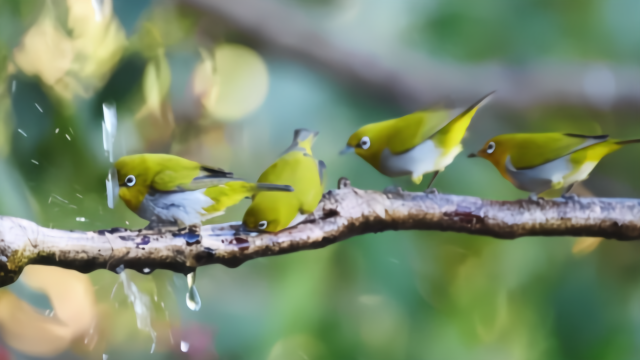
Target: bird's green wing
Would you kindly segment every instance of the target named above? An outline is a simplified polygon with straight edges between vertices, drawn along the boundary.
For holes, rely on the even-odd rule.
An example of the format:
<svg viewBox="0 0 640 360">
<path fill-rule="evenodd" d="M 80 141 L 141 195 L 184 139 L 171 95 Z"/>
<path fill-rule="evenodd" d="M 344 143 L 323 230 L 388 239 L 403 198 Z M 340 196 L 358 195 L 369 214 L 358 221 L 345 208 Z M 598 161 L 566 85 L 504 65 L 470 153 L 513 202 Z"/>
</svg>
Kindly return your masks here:
<svg viewBox="0 0 640 360">
<path fill-rule="evenodd" d="M 226 178 L 230 178 L 234 177 L 232 172 L 228 172 L 220 168 L 211 167 L 202 165 L 200 166 L 201 174 L 204 176 L 208 176 L 221 178 L 228 177 Z"/>
<path fill-rule="evenodd" d="M 443 139 L 433 139 L 437 142 L 443 142 L 442 146 L 449 146 L 447 139 L 453 141 L 455 145 L 459 143 L 463 136 L 467 126 L 475 112 L 479 107 L 486 103 L 494 92 L 491 92 L 480 99 L 462 111 L 459 109 L 433 109 L 424 111 L 420 111 L 395 120 L 397 122 L 393 136 L 390 136 L 388 147 L 393 154 L 400 154 L 410 150 L 424 141 L 433 137 L 446 127 L 456 134 L 446 134 Z M 466 122 L 464 126 L 450 127 L 449 124 L 462 122 Z"/>
<path fill-rule="evenodd" d="M 242 181 L 242 179 L 236 178 L 233 177 L 233 173 L 224 171 L 223 169 L 201 166 L 199 174 L 188 183 L 179 185 L 177 190 L 190 191 L 222 185 L 234 181 Z"/>
<path fill-rule="evenodd" d="M 196 162 L 177 157 L 167 157 L 164 160 L 160 169 L 155 175 L 151 184 L 152 188 L 159 191 L 189 191 L 207 188 L 238 180 L 233 178 L 233 174 L 217 168 L 202 166 Z"/>
<path fill-rule="evenodd" d="M 608 135 L 589 136 L 573 134 L 551 133 L 544 134 L 511 134 L 512 149 L 509 153 L 509 159 L 511 164 L 515 170 L 524 170 L 536 167 L 547 163 L 585 148 L 608 140 Z"/>
<path fill-rule="evenodd" d="M 408 151 L 426 140 L 451 121 L 455 115 L 451 110 L 445 109 L 432 109 L 434 110 L 420 111 L 416 112 L 397 119 L 395 121 L 393 134 L 390 134 L 387 148 L 394 154 L 400 154 Z"/>
</svg>

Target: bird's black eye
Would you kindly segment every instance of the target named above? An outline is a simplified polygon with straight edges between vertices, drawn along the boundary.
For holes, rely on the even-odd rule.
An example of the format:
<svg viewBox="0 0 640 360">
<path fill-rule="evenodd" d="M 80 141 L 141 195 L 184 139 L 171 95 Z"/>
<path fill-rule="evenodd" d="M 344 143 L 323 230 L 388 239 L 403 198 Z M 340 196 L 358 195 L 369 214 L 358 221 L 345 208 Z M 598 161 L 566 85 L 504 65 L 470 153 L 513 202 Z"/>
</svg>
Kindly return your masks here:
<svg viewBox="0 0 640 360">
<path fill-rule="evenodd" d="M 495 146 L 496 147 L 494 142 L 491 142 L 487 145 L 486 152 L 490 154 L 495 150 Z"/>
<path fill-rule="evenodd" d="M 130 187 L 136 184 L 136 180 L 135 176 L 131 175 L 128 175 L 125 180 L 125 184 Z"/>
<path fill-rule="evenodd" d="M 360 140 L 359 144 L 361 148 L 366 150 L 367 149 L 370 147 L 370 139 L 366 136 L 365 136 Z"/>
<path fill-rule="evenodd" d="M 266 229 L 267 225 L 267 221 L 260 221 L 258 224 L 258 229 L 262 230 Z"/>
</svg>

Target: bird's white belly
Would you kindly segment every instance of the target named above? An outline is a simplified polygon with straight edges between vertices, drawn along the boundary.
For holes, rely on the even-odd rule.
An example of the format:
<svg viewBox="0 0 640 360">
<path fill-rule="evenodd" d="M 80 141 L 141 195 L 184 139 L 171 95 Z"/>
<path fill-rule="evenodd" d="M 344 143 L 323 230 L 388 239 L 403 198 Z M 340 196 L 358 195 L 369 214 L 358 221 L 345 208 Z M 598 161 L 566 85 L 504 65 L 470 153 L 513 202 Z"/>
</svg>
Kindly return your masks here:
<svg viewBox="0 0 640 360">
<path fill-rule="evenodd" d="M 184 225 L 199 224 L 207 213 L 203 209 L 214 204 L 214 201 L 204 194 L 205 189 L 192 191 L 161 193 L 163 192 L 151 193 L 146 196 L 137 212 L 140 217 L 148 221 L 171 222 L 180 222 Z"/>
<path fill-rule="evenodd" d="M 432 140 L 427 140 L 404 153 L 397 155 L 392 154 L 387 148 L 383 150 L 380 164 L 381 172 L 386 175 L 392 177 L 408 175 L 420 175 L 435 171 L 441 171 L 452 162 L 455 157 L 462 149 L 460 145 L 445 153 L 444 149 L 437 147 Z"/>
<path fill-rule="evenodd" d="M 567 155 L 547 163 L 530 169 L 522 170 L 516 170 L 511 163 L 510 158 L 507 158 L 506 168 L 508 173 L 514 181 L 514 185 L 518 188 L 525 191 L 534 192 L 539 194 L 554 187 L 554 183 L 558 187 L 567 186 L 578 181 L 586 179 L 595 166 L 597 162 L 586 162 L 578 169 L 574 169 L 574 165 L 570 161 L 570 155 Z"/>
</svg>

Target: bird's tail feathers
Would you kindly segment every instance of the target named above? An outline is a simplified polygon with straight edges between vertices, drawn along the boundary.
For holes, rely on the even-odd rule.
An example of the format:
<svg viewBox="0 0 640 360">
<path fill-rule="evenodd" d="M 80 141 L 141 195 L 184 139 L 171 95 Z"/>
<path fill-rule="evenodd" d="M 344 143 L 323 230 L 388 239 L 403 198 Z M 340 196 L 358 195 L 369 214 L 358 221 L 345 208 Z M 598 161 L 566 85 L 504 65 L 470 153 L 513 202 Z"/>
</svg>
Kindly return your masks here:
<svg viewBox="0 0 640 360">
<path fill-rule="evenodd" d="M 469 106 L 461 112 L 460 113 L 456 118 L 459 118 L 473 112 L 490 101 L 490 100 L 493 96 L 495 92 L 496 91 L 491 91 L 493 92 L 488 93 L 471 105 Z"/>
<path fill-rule="evenodd" d="M 295 190 L 289 185 L 272 184 L 268 183 L 256 183 L 256 189 L 259 191 L 275 191 L 288 192 L 292 192 Z"/>
<path fill-rule="evenodd" d="M 633 139 L 629 140 L 617 141 L 616 144 L 621 145 L 625 145 L 635 143 L 640 143 L 640 139 Z"/>
<path fill-rule="evenodd" d="M 319 133 L 320 132 L 307 129 L 296 129 L 294 132 L 294 136 L 292 144 L 282 153 L 285 154 L 292 151 L 302 151 L 312 155 L 311 147 L 313 144 Z"/>
</svg>

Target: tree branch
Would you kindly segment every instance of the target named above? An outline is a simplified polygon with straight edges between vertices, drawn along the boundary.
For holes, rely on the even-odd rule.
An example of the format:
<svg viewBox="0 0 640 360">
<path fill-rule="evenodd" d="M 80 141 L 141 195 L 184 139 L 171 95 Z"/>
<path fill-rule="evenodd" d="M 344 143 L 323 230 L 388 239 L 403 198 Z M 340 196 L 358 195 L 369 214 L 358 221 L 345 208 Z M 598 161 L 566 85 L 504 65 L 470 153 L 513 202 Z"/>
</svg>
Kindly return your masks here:
<svg viewBox="0 0 640 360">
<path fill-rule="evenodd" d="M 374 56 L 341 44 L 333 39 L 328 38 L 309 26 L 310 21 L 289 6 L 270 0 L 175 0 L 213 18 L 223 20 L 239 31 L 271 49 L 275 49 L 325 70 L 341 80 L 355 85 L 359 88 L 393 101 L 410 111 L 454 97 L 456 101 L 473 102 L 480 96 L 493 90 L 498 91 L 491 103 L 509 107 L 528 107 L 542 105 L 568 105 L 606 108 L 613 105 L 637 108 L 640 104 L 640 70 L 636 67 L 624 67 L 613 65 L 574 63 L 539 64 L 534 66 L 518 67 L 495 63 L 473 64 L 436 62 L 418 54 L 394 52 L 395 67 L 388 66 Z"/>
<path fill-rule="evenodd" d="M 218 263 L 235 268 L 249 259 L 323 247 L 358 235 L 393 230 L 428 230 L 449 231 L 511 239 L 526 236 L 585 236 L 624 240 L 640 240 L 640 200 L 590 198 L 542 200 L 495 201 L 466 196 L 404 192 L 379 192 L 352 188 L 347 179 L 341 178 L 338 189 L 326 192 L 317 209 L 300 225 L 274 234 L 236 235 L 231 233 L 237 225 L 227 224 L 159 231 L 116 229 L 88 232 L 71 231 L 43 228 L 27 220 L 0 216 L 0 287 L 14 282 L 27 264 L 53 265 L 86 273 L 99 269 L 107 269 L 117 273 L 126 268 L 148 273 L 156 269 L 165 269 L 186 274 L 201 266 Z"/>
</svg>

